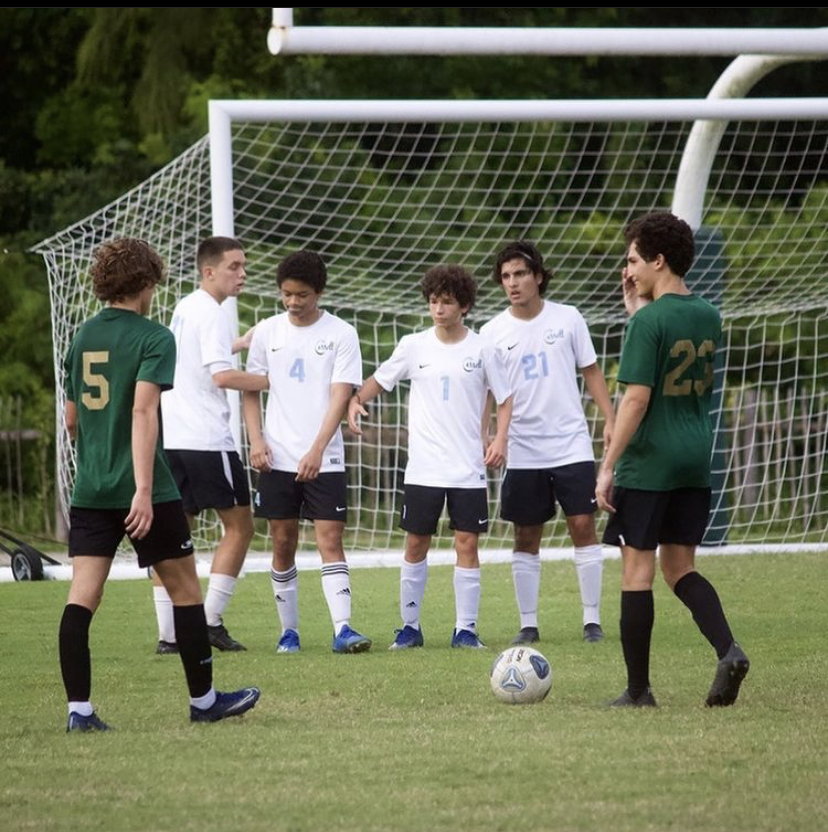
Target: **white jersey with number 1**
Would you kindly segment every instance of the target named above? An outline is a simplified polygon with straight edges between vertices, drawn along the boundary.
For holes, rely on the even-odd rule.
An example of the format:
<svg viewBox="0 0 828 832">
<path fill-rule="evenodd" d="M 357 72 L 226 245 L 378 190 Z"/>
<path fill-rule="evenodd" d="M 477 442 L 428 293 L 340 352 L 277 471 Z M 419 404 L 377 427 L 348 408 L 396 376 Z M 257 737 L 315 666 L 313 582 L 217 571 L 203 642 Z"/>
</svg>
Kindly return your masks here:
<svg viewBox="0 0 828 832">
<path fill-rule="evenodd" d="M 423 332 L 403 337 L 390 357 L 374 372 L 374 378 L 383 389 L 390 392 L 400 380 L 410 379 L 408 461 L 405 476 L 405 483 L 446 488 L 485 488 L 486 479 L 481 427 L 488 389 L 500 405 L 511 394 L 503 365 L 493 345 L 469 329 L 461 342 L 447 344 L 441 342 L 432 328 Z"/>
<path fill-rule="evenodd" d="M 320 318 L 311 326 L 297 326 L 291 323 L 287 313 L 268 318 L 257 325 L 249 350 L 246 368 L 249 373 L 268 375 L 269 388 L 265 419 L 265 439 L 273 456 L 272 469 L 296 473 L 301 458 L 307 453 L 318 434 L 329 406 L 331 384 L 338 383 L 360 386 L 362 379 L 362 362 L 357 334 L 354 327 L 330 313 L 322 312 Z M 345 471 L 342 431 L 338 428 L 324 452 L 320 472 Z"/>
</svg>

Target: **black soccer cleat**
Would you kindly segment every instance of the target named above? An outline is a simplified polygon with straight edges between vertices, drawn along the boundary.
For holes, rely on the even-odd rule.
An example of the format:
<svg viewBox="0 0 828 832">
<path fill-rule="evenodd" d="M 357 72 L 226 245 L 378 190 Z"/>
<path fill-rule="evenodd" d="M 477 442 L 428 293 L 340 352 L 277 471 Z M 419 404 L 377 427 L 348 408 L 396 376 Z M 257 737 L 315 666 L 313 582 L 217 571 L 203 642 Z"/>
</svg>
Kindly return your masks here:
<svg viewBox="0 0 828 832">
<path fill-rule="evenodd" d="M 609 707 L 632 707 L 636 708 L 649 707 L 657 707 L 657 704 L 650 688 L 648 688 L 636 698 L 632 697 L 627 689 L 616 699 L 609 703 Z"/>
<path fill-rule="evenodd" d="M 604 633 L 599 623 L 589 623 L 583 626 L 583 641 L 591 643 L 596 643 L 604 640 Z"/>
<path fill-rule="evenodd" d="M 512 645 L 522 645 L 540 642 L 539 631 L 537 627 L 523 627 L 512 641 Z"/>
<path fill-rule="evenodd" d="M 88 732 L 107 731 L 112 730 L 109 726 L 100 719 L 95 712 L 88 716 L 84 716 L 75 712 L 71 712 L 68 717 L 67 732 Z"/>
<path fill-rule="evenodd" d="M 163 640 L 159 640 L 156 651 L 156 654 L 161 655 L 179 654 L 179 649 L 177 643 Z"/>
<path fill-rule="evenodd" d="M 713 682 L 705 702 L 708 707 L 724 707 L 734 704 L 738 696 L 741 684 L 749 669 L 750 662 L 738 643 L 734 641 L 726 654 L 718 663 Z"/>
<path fill-rule="evenodd" d="M 223 623 L 221 622 L 215 626 L 208 625 L 208 632 L 210 645 L 218 650 L 232 652 L 247 651 L 246 647 L 231 637 Z"/>
</svg>

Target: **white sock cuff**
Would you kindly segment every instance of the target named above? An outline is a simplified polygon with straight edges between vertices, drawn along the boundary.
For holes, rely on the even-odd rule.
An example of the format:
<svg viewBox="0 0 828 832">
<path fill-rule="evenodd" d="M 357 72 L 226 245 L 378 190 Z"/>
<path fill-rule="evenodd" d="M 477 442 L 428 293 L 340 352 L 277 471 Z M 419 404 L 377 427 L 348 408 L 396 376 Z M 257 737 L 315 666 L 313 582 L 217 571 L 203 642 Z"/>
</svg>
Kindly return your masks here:
<svg viewBox="0 0 828 832">
<path fill-rule="evenodd" d="M 158 602 L 165 602 L 172 603 L 171 599 L 165 587 L 163 586 L 153 586 L 153 592 L 154 600 Z"/>
<path fill-rule="evenodd" d="M 513 551 L 512 556 L 512 564 L 517 565 L 523 568 L 530 569 L 534 571 L 540 571 L 541 567 L 541 560 L 539 555 L 517 551 Z"/>
<path fill-rule="evenodd" d="M 603 551 L 600 543 L 596 543 L 591 545 L 583 547 L 575 547 L 574 552 L 575 562 L 578 564 L 583 564 L 603 561 Z"/>
<path fill-rule="evenodd" d="M 475 579 L 479 580 L 481 575 L 481 567 L 471 568 L 463 567 L 456 565 L 454 573 L 456 577 L 463 579 Z"/>
<path fill-rule="evenodd" d="M 208 589 L 212 589 L 229 594 L 233 593 L 234 587 L 237 579 L 233 576 L 220 573 L 211 573 L 209 578 Z"/>
<path fill-rule="evenodd" d="M 415 579 L 419 577 L 428 570 L 428 560 L 425 559 L 417 563 L 411 563 L 404 560 L 401 567 L 401 572 L 404 577 Z"/>
</svg>

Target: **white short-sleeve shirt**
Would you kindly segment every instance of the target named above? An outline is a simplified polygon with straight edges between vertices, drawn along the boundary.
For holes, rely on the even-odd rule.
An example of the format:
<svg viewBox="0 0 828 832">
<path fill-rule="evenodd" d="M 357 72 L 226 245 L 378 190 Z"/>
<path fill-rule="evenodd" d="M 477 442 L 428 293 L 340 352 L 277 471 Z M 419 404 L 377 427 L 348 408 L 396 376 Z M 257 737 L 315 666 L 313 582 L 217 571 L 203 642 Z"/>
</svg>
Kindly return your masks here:
<svg viewBox="0 0 828 832">
<path fill-rule="evenodd" d="M 408 461 L 405 474 L 405 483 L 446 488 L 485 488 L 486 478 L 481 427 L 488 389 L 500 405 L 511 393 L 503 365 L 493 345 L 469 329 L 462 341 L 450 344 L 441 343 L 432 328 L 423 332 L 402 337 L 391 357 L 374 372 L 374 378 L 383 389 L 390 392 L 400 380 L 410 379 Z"/>
<path fill-rule="evenodd" d="M 175 307 L 170 325 L 176 342 L 177 355 L 173 389 L 163 393 L 161 399 L 164 448 L 177 450 L 234 451 L 236 447 L 230 427 L 230 409 L 226 392 L 214 384 L 212 377 L 215 373 L 233 368 L 233 325 L 230 315 L 208 292 L 200 289 L 181 300 Z"/>
<path fill-rule="evenodd" d="M 265 439 L 273 456 L 272 469 L 296 473 L 301 459 L 310 449 L 319 432 L 330 402 L 331 384 L 342 383 L 359 386 L 362 380 L 362 362 L 357 334 L 354 327 L 324 310 L 319 319 L 311 326 L 297 326 L 291 323 L 287 312 L 271 317 L 257 324 L 248 353 L 247 372 L 269 376 L 269 388 L 265 419 Z M 339 427 L 324 451 L 320 472 L 344 471 L 344 445 Z"/>
<path fill-rule="evenodd" d="M 535 318 L 527 321 L 514 317 L 508 308 L 481 328 L 481 335 L 495 343 L 507 367 L 510 385 L 514 393 L 512 422 L 510 426 L 507 468 L 530 469 L 556 467 L 577 462 L 594 460 L 594 453 L 577 378 L 577 370 L 595 364 L 597 359 L 586 323 L 576 307 L 545 301 L 542 310 Z"/>
</svg>

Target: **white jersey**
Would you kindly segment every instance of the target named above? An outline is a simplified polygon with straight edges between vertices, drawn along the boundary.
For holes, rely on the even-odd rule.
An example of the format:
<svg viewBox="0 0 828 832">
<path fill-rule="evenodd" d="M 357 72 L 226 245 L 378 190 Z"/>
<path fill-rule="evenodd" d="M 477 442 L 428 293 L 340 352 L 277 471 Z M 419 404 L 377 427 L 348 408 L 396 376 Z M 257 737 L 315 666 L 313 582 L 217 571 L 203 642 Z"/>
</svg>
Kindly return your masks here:
<svg viewBox="0 0 828 832">
<path fill-rule="evenodd" d="M 432 328 L 423 332 L 402 337 L 391 357 L 374 372 L 374 378 L 383 389 L 390 392 L 400 380 L 410 379 L 408 462 L 405 475 L 405 483 L 446 488 L 485 488 L 486 480 L 481 429 L 488 389 L 500 405 L 511 393 L 502 362 L 493 345 L 469 329 L 462 341 L 450 344 L 441 342 Z"/>
<path fill-rule="evenodd" d="M 257 324 L 249 350 L 246 369 L 249 373 L 269 376 L 269 389 L 265 419 L 265 439 L 273 457 L 272 469 L 296 473 L 302 457 L 309 451 L 319 432 L 329 406 L 331 384 L 338 383 L 360 386 L 362 379 L 362 362 L 357 334 L 354 327 L 335 316 L 323 311 L 319 319 L 311 326 L 297 326 L 291 323 L 287 312 L 271 317 Z M 324 452 L 320 472 L 344 471 L 344 447 L 341 429 L 337 429 Z"/>
<path fill-rule="evenodd" d="M 531 320 L 516 319 L 508 308 L 481 328 L 481 335 L 495 343 L 507 367 L 510 384 L 514 392 L 513 413 L 510 427 L 507 469 L 534 469 L 556 467 L 578 462 L 594 460 L 594 451 L 584 412 L 576 371 L 596 363 L 596 356 L 586 323 L 576 307 L 545 301 L 541 312 Z"/>
<path fill-rule="evenodd" d="M 234 451 L 236 447 L 230 427 L 230 409 L 226 392 L 214 384 L 212 374 L 233 368 L 233 325 L 230 315 L 208 292 L 200 289 L 181 300 L 175 307 L 170 327 L 175 338 L 177 354 L 173 389 L 163 393 L 161 397 L 164 448 L 177 450 Z"/>
</svg>

